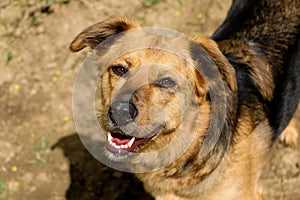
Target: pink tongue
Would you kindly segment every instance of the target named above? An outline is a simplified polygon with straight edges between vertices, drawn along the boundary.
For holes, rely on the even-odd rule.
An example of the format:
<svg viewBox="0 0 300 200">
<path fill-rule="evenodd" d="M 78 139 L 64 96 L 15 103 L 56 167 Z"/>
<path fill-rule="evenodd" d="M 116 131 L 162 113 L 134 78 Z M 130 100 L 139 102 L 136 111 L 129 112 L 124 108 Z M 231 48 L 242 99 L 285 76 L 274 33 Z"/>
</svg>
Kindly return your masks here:
<svg viewBox="0 0 300 200">
<path fill-rule="evenodd" d="M 124 139 L 114 138 L 113 137 L 112 142 L 118 145 L 123 145 L 129 143 L 130 139 Z"/>
</svg>

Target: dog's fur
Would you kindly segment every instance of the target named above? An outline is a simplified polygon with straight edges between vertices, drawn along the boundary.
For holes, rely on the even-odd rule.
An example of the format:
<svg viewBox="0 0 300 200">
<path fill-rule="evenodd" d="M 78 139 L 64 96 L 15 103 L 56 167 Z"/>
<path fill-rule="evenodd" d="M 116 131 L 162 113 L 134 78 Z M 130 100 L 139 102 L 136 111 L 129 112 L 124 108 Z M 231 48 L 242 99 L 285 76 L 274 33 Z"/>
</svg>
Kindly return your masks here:
<svg viewBox="0 0 300 200">
<path fill-rule="evenodd" d="M 220 93 L 226 96 L 227 102 L 212 108 L 209 91 L 216 90 L 214 82 L 206 79 L 193 68 L 190 63 L 167 51 L 149 48 L 128 53 L 100 66 L 105 69 L 101 77 L 101 115 L 98 120 L 108 133 L 120 128 L 109 115 L 113 102 L 120 100 L 130 101 L 138 109 L 138 114 L 134 119 L 135 124 L 148 127 L 140 130 L 129 123 L 122 127 L 122 133 L 132 132 L 139 137 L 155 132 L 155 136 L 148 141 L 139 145 L 133 151 L 137 153 L 155 152 L 165 147 L 175 139 L 175 147 L 159 156 L 155 154 L 146 158 L 137 156 L 136 162 L 144 158 L 142 166 L 128 164 L 129 167 L 141 169 L 161 164 L 172 157 L 181 146 L 185 146 L 185 140 L 193 130 L 196 134 L 188 147 L 176 161 L 155 171 L 137 174 L 138 178 L 144 183 L 145 189 L 157 199 L 258 199 L 262 198 L 257 183 L 264 163 L 275 140 L 287 125 L 294 112 L 299 101 L 299 17 L 300 5 L 299 0 L 248 0 L 235 0 L 225 21 L 212 37 L 212 39 L 198 36 L 189 37 L 205 49 L 200 56 L 191 42 L 181 43 L 178 51 L 194 60 L 209 61 L 206 67 L 211 67 L 210 62 L 215 64 L 226 86 Z M 150 37 L 150 46 L 156 44 L 164 45 L 160 38 L 137 34 L 136 38 L 129 37 L 126 31 L 140 28 L 139 23 L 120 17 L 114 17 L 89 27 L 79 34 L 70 45 L 71 51 L 78 51 L 88 46 L 94 49 L 105 40 L 117 34 L 122 33 L 103 46 L 97 59 L 108 60 L 143 38 Z M 210 144 L 207 131 L 222 111 L 226 110 L 225 121 L 218 141 L 207 155 L 200 157 L 201 150 Z M 155 83 L 170 75 L 174 82 L 163 85 Z M 118 160 L 120 155 L 108 152 L 108 157 Z M 121 65 L 128 73 L 113 69 Z M 180 73 L 184 78 L 171 74 L 175 71 Z M 142 84 L 146 76 L 150 83 Z M 185 130 L 180 127 L 182 122 L 186 125 Z M 163 118 L 160 111 L 164 108 Z M 141 84 L 136 89 L 135 84 Z M 190 85 L 191 89 L 184 87 Z M 196 96 L 189 95 L 194 92 Z"/>
</svg>

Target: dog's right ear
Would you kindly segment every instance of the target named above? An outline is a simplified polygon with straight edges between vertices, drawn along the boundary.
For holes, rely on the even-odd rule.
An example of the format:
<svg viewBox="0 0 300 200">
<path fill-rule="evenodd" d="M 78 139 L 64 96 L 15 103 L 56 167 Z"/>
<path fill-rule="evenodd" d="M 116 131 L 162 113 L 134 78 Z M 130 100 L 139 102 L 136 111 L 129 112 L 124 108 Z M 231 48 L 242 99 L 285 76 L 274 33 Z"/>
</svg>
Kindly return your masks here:
<svg viewBox="0 0 300 200">
<path fill-rule="evenodd" d="M 75 52 L 79 51 L 88 46 L 92 49 L 93 49 L 99 44 L 106 39 L 111 36 L 119 33 L 125 31 L 132 29 L 139 28 L 140 24 L 134 21 L 130 21 L 126 18 L 125 17 L 121 17 L 113 16 L 108 19 L 90 26 L 85 29 L 79 34 L 76 37 L 71 43 L 69 48 L 73 52 Z"/>
<path fill-rule="evenodd" d="M 198 36 L 198 37 L 193 38 L 196 43 L 201 45 L 206 51 L 211 59 L 217 67 L 224 81 L 226 81 L 228 85 L 232 92 L 236 92 L 237 91 L 236 78 L 236 74 L 234 69 L 226 58 L 220 50 L 217 44 L 213 40 L 203 37 Z"/>
</svg>

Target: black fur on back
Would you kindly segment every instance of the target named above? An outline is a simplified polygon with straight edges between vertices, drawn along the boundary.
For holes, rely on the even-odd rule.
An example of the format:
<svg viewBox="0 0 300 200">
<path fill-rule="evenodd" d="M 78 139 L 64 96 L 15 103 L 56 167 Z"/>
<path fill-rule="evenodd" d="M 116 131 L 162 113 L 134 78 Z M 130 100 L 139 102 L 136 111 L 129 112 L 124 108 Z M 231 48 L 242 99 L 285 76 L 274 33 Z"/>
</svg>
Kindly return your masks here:
<svg viewBox="0 0 300 200">
<path fill-rule="evenodd" d="M 225 40 L 241 40 L 254 47 L 258 54 L 269 63 L 272 70 L 275 87 L 272 100 L 264 102 L 269 120 L 274 132 L 274 138 L 275 140 L 288 124 L 296 109 L 300 98 L 300 43 L 299 39 L 300 9 L 300 0 L 233 0 L 232 5 L 224 22 L 214 33 L 211 38 L 217 42 L 221 42 Z M 227 55 L 229 60 L 231 55 Z M 234 64 L 234 60 L 230 63 Z"/>
</svg>

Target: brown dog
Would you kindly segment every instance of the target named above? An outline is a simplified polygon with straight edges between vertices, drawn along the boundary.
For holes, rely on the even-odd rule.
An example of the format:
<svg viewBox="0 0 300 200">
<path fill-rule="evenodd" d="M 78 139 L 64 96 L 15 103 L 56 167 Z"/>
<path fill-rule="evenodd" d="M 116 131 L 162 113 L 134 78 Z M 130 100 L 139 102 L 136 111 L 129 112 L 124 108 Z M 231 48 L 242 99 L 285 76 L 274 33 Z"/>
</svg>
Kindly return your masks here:
<svg viewBox="0 0 300 200">
<path fill-rule="evenodd" d="M 144 184 L 146 190 L 158 199 L 261 199 L 257 184 L 262 167 L 276 136 L 287 124 L 277 123 L 279 119 L 287 123 L 291 116 L 286 115 L 280 118 L 282 111 L 276 113 L 273 109 L 278 106 L 278 99 L 289 103 L 291 96 L 282 99 L 275 96 L 281 92 L 282 97 L 289 88 L 279 86 L 279 78 L 283 82 L 298 84 L 295 80 L 288 79 L 282 65 L 287 63 L 285 71 L 299 70 L 293 56 L 287 58 L 289 50 L 297 53 L 296 43 L 299 25 L 299 0 L 284 0 L 278 1 L 264 0 L 247 6 L 252 12 L 241 27 L 234 27 L 229 37 L 221 30 L 216 37 L 218 44 L 210 39 L 198 36 L 187 37 L 163 30 L 141 29 L 138 23 L 119 17 L 113 17 L 87 28 L 75 38 L 70 47 L 71 51 L 78 51 L 88 46 L 94 49 L 96 61 L 100 72 L 100 101 L 96 109 L 100 110 L 99 121 L 107 137 L 105 153 L 111 161 L 124 162 L 131 171 L 142 172 L 136 175 Z M 231 12 L 235 9 L 236 1 L 231 8 Z M 300 100 L 297 96 L 295 105 Z M 290 109 L 291 115 L 295 109 Z"/>
</svg>

